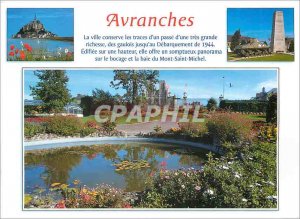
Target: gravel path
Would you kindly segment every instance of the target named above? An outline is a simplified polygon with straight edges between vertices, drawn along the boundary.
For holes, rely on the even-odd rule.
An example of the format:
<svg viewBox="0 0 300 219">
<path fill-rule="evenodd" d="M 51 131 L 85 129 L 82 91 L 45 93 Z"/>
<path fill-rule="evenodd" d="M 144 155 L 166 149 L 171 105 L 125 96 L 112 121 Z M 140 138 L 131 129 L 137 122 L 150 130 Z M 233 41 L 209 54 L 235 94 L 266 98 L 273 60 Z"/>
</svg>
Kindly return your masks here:
<svg viewBox="0 0 300 219">
<path fill-rule="evenodd" d="M 133 124 L 123 124 L 117 125 L 116 129 L 119 131 L 123 131 L 124 132 L 128 135 L 126 136 L 132 136 L 136 135 L 140 133 L 146 134 L 150 132 L 153 132 L 155 126 L 160 126 L 164 132 L 172 128 L 177 128 L 179 127 L 177 123 L 178 122 L 165 121 L 167 122 L 156 121 L 152 121 L 150 122 L 139 123 Z"/>
</svg>

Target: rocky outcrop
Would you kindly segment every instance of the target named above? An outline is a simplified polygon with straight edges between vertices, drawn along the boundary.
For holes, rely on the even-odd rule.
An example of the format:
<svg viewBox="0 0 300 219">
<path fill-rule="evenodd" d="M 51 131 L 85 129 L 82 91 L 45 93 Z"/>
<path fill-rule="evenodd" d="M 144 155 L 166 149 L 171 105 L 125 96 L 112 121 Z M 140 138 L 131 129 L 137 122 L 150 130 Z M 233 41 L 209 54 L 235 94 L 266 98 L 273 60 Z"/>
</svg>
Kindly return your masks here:
<svg viewBox="0 0 300 219">
<path fill-rule="evenodd" d="M 51 38 L 57 36 L 57 35 L 45 29 L 43 24 L 36 18 L 36 16 L 35 14 L 34 20 L 29 23 L 25 25 L 14 35 L 13 34 L 13 38 Z"/>
</svg>

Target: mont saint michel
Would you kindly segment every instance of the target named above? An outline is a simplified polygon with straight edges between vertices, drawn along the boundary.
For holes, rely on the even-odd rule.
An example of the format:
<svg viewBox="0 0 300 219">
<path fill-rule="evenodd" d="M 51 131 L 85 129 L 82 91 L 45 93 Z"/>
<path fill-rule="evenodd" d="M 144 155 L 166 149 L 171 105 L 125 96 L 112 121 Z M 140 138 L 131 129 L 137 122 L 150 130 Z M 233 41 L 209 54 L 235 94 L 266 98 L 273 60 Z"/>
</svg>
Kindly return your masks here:
<svg viewBox="0 0 300 219">
<path fill-rule="evenodd" d="M 9 8 L 7 11 L 7 61 L 74 61 L 74 8 Z"/>
<path fill-rule="evenodd" d="M 29 23 L 23 26 L 16 34 L 11 37 L 16 38 L 49 38 L 56 37 L 57 35 L 45 29 L 44 25 L 43 24 L 40 20 L 38 20 L 36 15 L 35 13 L 34 19 Z"/>
</svg>

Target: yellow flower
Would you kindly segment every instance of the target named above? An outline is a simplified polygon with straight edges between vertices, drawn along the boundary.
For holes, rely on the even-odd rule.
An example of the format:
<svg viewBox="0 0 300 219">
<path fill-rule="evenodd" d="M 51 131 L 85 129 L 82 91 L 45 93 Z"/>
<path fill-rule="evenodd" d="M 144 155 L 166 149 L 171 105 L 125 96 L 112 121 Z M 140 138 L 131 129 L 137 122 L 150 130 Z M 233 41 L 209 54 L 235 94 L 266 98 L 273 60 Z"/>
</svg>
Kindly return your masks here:
<svg viewBox="0 0 300 219">
<path fill-rule="evenodd" d="M 78 180 L 74 180 L 73 183 L 75 185 L 79 184 L 81 182 Z"/>
<path fill-rule="evenodd" d="M 52 182 L 51 187 L 55 187 L 60 185 L 62 183 L 53 183 Z"/>
</svg>

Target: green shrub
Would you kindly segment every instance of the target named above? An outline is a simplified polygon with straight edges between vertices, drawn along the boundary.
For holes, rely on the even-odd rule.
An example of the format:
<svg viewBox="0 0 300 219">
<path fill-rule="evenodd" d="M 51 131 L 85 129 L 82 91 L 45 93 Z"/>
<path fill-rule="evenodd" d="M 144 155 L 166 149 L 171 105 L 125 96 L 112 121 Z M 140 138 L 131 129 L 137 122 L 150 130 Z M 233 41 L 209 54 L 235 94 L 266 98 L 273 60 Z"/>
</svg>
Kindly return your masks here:
<svg viewBox="0 0 300 219">
<path fill-rule="evenodd" d="M 156 125 L 153 129 L 155 132 L 156 133 L 162 133 L 162 131 L 163 131 L 161 126 Z"/>
<path fill-rule="evenodd" d="M 232 144 L 238 143 L 244 140 L 250 140 L 252 135 L 251 136 L 252 121 L 249 119 L 242 116 L 242 115 L 226 113 L 221 113 L 219 114 L 215 114 L 210 118 L 206 124 L 208 131 L 210 136 L 213 137 L 217 144 L 230 143 L 234 143 Z"/>
<path fill-rule="evenodd" d="M 141 206 L 146 207 L 169 208 L 169 207 L 176 208 L 277 208 L 277 185 L 276 148 L 276 144 L 272 143 L 259 143 L 257 142 L 249 147 L 245 148 L 243 152 L 244 156 L 241 159 L 236 153 L 232 156 L 225 155 L 224 157 L 213 158 L 211 154 L 208 155 L 208 162 L 204 165 L 203 170 L 197 170 L 192 168 L 183 170 L 162 171 L 154 176 L 153 180 L 144 194 L 141 199 Z"/>
<path fill-rule="evenodd" d="M 89 136 L 90 135 L 96 132 L 96 129 L 95 128 L 87 127 L 83 127 L 85 128 L 81 129 L 80 133 L 81 137 Z"/>
<path fill-rule="evenodd" d="M 216 99 L 212 98 L 211 97 L 208 101 L 207 105 L 207 109 L 210 111 L 213 111 L 217 109 L 217 103 Z"/>
<path fill-rule="evenodd" d="M 25 137 L 29 137 L 29 138 L 34 136 L 38 134 L 44 133 L 45 131 L 45 127 L 42 125 L 34 123 L 31 123 L 25 122 L 24 129 L 24 133 Z"/>
<path fill-rule="evenodd" d="M 272 94 L 269 98 L 267 107 L 266 116 L 266 121 L 272 123 L 277 123 L 277 94 Z"/>
<path fill-rule="evenodd" d="M 107 121 L 103 123 L 102 122 L 102 127 L 104 132 L 109 135 L 111 135 L 111 133 L 115 130 L 116 126 L 116 123 L 114 122 L 110 122 L 109 120 Z"/>
<path fill-rule="evenodd" d="M 182 134 L 182 135 L 192 137 L 192 138 L 197 137 L 202 137 L 208 132 L 207 127 L 203 124 L 189 122 L 187 123 L 179 123 L 180 130 Z"/>
<path fill-rule="evenodd" d="M 231 109 L 232 111 L 243 112 L 266 112 L 267 105 L 267 101 L 253 100 L 222 100 L 219 105 L 220 108 L 223 109 Z"/>
<path fill-rule="evenodd" d="M 66 136 L 72 136 L 80 134 L 83 128 L 83 124 L 81 120 L 79 118 L 70 116 L 55 116 L 50 118 L 47 124 L 47 132 L 59 135 Z"/>
</svg>

